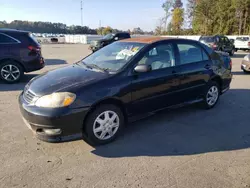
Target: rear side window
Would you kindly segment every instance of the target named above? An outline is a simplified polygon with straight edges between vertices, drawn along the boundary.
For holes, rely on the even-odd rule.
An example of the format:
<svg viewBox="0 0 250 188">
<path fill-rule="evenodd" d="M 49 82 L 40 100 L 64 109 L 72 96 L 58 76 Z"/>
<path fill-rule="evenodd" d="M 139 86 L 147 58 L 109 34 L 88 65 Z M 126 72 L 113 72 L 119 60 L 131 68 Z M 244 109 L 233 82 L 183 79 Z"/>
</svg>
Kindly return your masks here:
<svg viewBox="0 0 250 188">
<path fill-rule="evenodd" d="M 35 39 L 31 33 L 14 33 L 10 35 L 13 35 L 11 36 L 17 39 L 23 43 L 28 45 L 32 45 L 39 46 L 39 44 L 36 39 Z"/>
<path fill-rule="evenodd" d="M 186 64 L 198 62 L 203 61 L 203 54 L 205 58 L 208 58 L 201 48 L 201 47 L 191 44 L 177 44 L 179 50 L 180 58 L 180 63 L 181 65 Z"/>
<path fill-rule="evenodd" d="M 29 33 L 28 36 L 30 41 L 31 41 L 37 45 L 39 46 L 39 44 L 35 37 L 32 33 Z"/>
<path fill-rule="evenodd" d="M 14 39 L 13 38 L 8 36 L 9 35 L 1 34 L 0 35 L 0 44 L 13 44 L 18 43 L 18 41 Z"/>
</svg>

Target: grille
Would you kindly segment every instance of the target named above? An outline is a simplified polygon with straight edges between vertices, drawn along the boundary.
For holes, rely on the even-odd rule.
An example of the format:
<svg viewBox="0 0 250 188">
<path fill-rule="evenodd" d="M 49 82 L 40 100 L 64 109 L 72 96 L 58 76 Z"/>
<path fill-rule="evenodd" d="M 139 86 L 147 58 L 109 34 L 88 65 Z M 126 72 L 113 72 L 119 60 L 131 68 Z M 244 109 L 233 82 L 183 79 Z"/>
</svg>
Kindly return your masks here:
<svg viewBox="0 0 250 188">
<path fill-rule="evenodd" d="M 27 103 L 31 103 L 36 96 L 36 95 L 29 90 L 25 90 L 27 91 L 24 91 L 23 97 L 24 99 Z"/>
</svg>

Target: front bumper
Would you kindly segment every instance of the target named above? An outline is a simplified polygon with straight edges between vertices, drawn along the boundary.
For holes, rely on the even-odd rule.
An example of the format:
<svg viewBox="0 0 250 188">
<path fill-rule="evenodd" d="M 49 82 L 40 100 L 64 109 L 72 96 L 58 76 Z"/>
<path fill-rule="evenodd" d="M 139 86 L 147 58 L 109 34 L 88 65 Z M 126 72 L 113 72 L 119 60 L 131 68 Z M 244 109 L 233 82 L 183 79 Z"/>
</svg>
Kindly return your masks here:
<svg viewBox="0 0 250 188">
<path fill-rule="evenodd" d="M 41 108 L 27 104 L 24 100 L 21 93 L 19 97 L 19 105 L 20 111 L 25 123 L 32 131 L 38 139 L 49 142 L 59 142 L 78 139 L 82 137 L 82 133 L 83 123 L 89 108 L 82 108 L 78 109 L 64 108 L 51 109 L 47 108 Z M 46 130 L 56 130 L 54 129 L 61 130 L 55 134 L 48 134 Z"/>
<path fill-rule="evenodd" d="M 250 73 L 250 62 L 243 60 L 241 65 L 241 69 L 247 71 L 249 71 Z"/>
</svg>

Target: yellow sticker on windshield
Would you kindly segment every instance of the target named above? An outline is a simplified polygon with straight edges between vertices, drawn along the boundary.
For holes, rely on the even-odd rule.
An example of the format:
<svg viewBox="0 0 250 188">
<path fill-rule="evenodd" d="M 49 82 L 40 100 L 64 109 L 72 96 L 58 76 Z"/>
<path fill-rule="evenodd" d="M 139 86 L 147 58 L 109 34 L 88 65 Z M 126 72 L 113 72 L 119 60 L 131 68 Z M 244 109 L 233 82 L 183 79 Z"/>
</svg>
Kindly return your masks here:
<svg viewBox="0 0 250 188">
<path fill-rule="evenodd" d="M 139 49 L 139 47 L 135 47 L 131 50 L 134 52 L 137 52 Z"/>
</svg>

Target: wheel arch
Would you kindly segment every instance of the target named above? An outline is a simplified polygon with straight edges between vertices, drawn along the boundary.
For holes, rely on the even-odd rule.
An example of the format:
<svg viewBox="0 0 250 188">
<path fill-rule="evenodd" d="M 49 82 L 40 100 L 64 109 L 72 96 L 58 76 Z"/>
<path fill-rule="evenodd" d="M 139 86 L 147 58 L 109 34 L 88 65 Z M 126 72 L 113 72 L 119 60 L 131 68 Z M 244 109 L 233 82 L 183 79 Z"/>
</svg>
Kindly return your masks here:
<svg viewBox="0 0 250 188">
<path fill-rule="evenodd" d="M 126 108 L 124 103 L 120 100 L 116 98 L 106 98 L 102 100 L 95 103 L 91 106 L 89 111 L 87 113 L 84 119 L 83 123 L 83 127 L 84 129 L 87 119 L 92 112 L 101 105 L 107 104 L 111 104 L 116 106 L 120 108 L 123 114 L 125 122 L 129 121 L 128 120 L 128 118 Z"/>
<path fill-rule="evenodd" d="M 2 58 L 4 59 L 0 59 L 0 66 L 2 62 L 3 63 L 7 61 L 15 61 L 13 62 L 17 63 L 22 67 L 24 72 L 26 72 L 26 70 L 23 64 L 18 60 L 14 58 Z"/>
<path fill-rule="evenodd" d="M 219 87 L 221 93 L 223 86 L 222 88 L 223 83 L 222 78 L 221 80 L 220 76 L 214 76 L 214 77 L 210 79 L 210 81 L 214 81 L 214 82 L 218 83 L 218 84 L 220 88 Z"/>
</svg>

